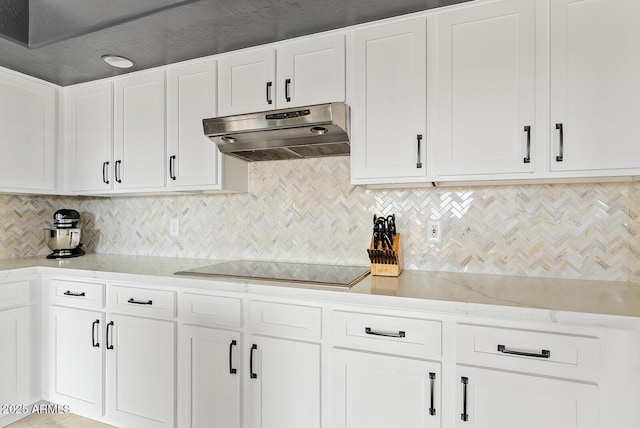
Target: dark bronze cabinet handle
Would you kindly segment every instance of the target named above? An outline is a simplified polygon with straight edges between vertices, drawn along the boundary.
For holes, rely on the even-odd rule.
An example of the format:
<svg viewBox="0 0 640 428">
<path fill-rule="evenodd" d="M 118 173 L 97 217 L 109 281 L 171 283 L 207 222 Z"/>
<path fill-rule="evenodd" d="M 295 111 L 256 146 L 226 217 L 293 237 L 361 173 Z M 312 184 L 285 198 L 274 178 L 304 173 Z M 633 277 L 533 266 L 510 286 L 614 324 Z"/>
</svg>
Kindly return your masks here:
<svg viewBox="0 0 640 428">
<path fill-rule="evenodd" d="M 106 331 L 106 349 L 111 350 L 115 349 L 114 348 L 112 343 L 110 343 L 110 331 L 111 333 L 111 339 L 113 334 L 112 329 L 113 325 L 114 327 L 114 323 L 115 322 L 111 321 L 107 324 Z"/>
<path fill-rule="evenodd" d="M 405 331 L 398 331 L 397 333 L 393 332 L 382 332 L 374 330 L 373 329 L 369 327 L 365 327 L 365 334 L 380 336 L 399 338 L 403 338 L 406 334 Z"/>
<path fill-rule="evenodd" d="M 63 294 L 67 296 L 80 297 L 85 297 L 85 292 L 73 292 L 69 290 L 68 290 L 63 293 Z"/>
<path fill-rule="evenodd" d="M 430 385 L 430 402 L 429 415 L 433 416 L 436 415 L 436 411 L 434 403 L 435 397 L 435 384 L 436 374 L 432 372 L 429 373 Z"/>
<path fill-rule="evenodd" d="M 270 80 L 266 85 L 266 96 L 267 104 L 271 105 L 272 104 L 272 100 L 271 91 L 273 84 Z"/>
<path fill-rule="evenodd" d="M 169 159 L 169 171 L 170 179 L 175 181 L 176 180 L 175 169 L 175 163 L 176 157 L 175 155 L 171 155 Z"/>
<path fill-rule="evenodd" d="M 463 385 L 463 411 L 461 415 L 461 420 L 465 422 L 469 420 L 469 416 L 467 410 L 467 392 L 468 378 L 466 377 L 461 377 L 461 381 Z"/>
<path fill-rule="evenodd" d="M 115 176 L 115 180 L 117 183 L 121 183 L 122 182 L 121 177 L 121 165 L 122 161 L 121 160 L 117 160 L 115 163 L 115 172 L 114 170 Z"/>
<path fill-rule="evenodd" d="M 285 98 L 286 102 L 291 102 L 290 91 L 291 79 L 285 79 Z"/>
<path fill-rule="evenodd" d="M 531 153 L 531 127 L 529 126 L 525 126 L 524 129 L 524 133 L 525 131 L 527 135 L 526 150 L 526 157 L 524 157 L 524 163 L 526 164 L 530 163 L 531 159 L 530 157 Z"/>
<path fill-rule="evenodd" d="M 257 373 L 254 372 L 254 353 L 258 348 L 256 344 L 253 344 L 250 350 L 250 356 L 249 360 L 250 366 L 250 378 L 253 379 L 257 379 Z"/>
<path fill-rule="evenodd" d="M 233 362 L 232 358 L 233 354 L 233 347 L 237 345 L 237 341 L 236 340 L 232 340 L 229 346 L 229 370 L 230 374 L 235 374 L 237 373 L 237 369 L 233 367 Z"/>
<path fill-rule="evenodd" d="M 109 162 L 107 161 L 108 162 L 103 162 L 103 171 L 102 169 L 103 177 L 103 181 L 105 184 L 109 184 L 108 174 L 108 170 Z"/>
<path fill-rule="evenodd" d="M 416 168 L 420 169 L 421 167 L 422 169 L 421 156 L 421 143 L 423 136 L 420 134 L 418 134 L 417 137 L 417 159 Z"/>
<path fill-rule="evenodd" d="M 129 298 L 127 302 L 132 304 L 147 305 L 153 305 L 152 300 L 144 301 L 139 301 L 132 298 Z"/>
<path fill-rule="evenodd" d="M 100 343 L 96 341 L 96 331 L 99 327 L 100 320 L 98 319 L 96 319 L 92 324 L 92 346 L 95 347 L 100 347 Z"/>
<path fill-rule="evenodd" d="M 505 345 L 501 345 L 497 345 L 497 350 L 502 353 L 507 354 L 521 356 L 533 357 L 538 358 L 543 358 L 547 359 L 550 358 L 550 350 L 543 350 L 539 353 L 534 353 L 522 351 L 511 350 L 506 348 Z"/>
<path fill-rule="evenodd" d="M 555 127 L 559 132 L 559 155 L 555 157 L 557 162 L 562 162 L 563 160 L 564 145 L 563 124 L 561 123 L 556 123 Z"/>
</svg>

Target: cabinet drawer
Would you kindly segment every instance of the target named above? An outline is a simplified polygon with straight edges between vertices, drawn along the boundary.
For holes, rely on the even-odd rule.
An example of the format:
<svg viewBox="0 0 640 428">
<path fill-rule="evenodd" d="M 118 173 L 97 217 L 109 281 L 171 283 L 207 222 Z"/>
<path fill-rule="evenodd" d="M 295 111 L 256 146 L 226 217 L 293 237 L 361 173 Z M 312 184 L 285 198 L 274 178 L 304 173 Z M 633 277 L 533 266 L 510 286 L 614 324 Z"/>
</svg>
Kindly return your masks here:
<svg viewBox="0 0 640 428">
<path fill-rule="evenodd" d="M 181 295 L 180 316 L 183 320 L 196 323 L 234 327 L 240 327 L 242 323 L 242 300 L 238 298 L 189 293 L 185 293 Z"/>
<path fill-rule="evenodd" d="M 111 311 L 143 316 L 154 317 L 171 318 L 175 317 L 176 309 L 176 300 L 174 291 L 169 291 L 122 286 L 110 286 L 108 292 L 108 310 Z"/>
<path fill-rule="evenodd" d="M 254 332 L 296 338 L 320 340 L 321 336 L 321 324 L 322 310 L 320 307 L 316 307 L 285 303 L 280 303 L 260 301 L 252 301 L 250 304 L 250 329 Z"/>
<path fill-rule="evenodd" d="M 457 325 L 457 355 L 458 363 L 463 363 L 549 376 L 597 382 L 599 377 L 600 355 L 600 343 L 598 338 L 585 336 L 488 326 L 461 324 Z"/>
<path fill-rule="evenodd" d="M 442 327 L 439 321 L 371 314 L 336 311 L 333 315 L 333 328 L 334 342 L 336 346 L 361 349 L 422 358 L 430 357 L 440 358 L 442 349 Z"/>
<path fill-rule="evenodd" d="M 104 308 L 104 291 L 105 283 L 97 283 L 65 280 L 55 279 L 49 280 L 49 299 L 52 304 L 68 306 L 80 307 L 97 309 Z"/>
<path fill-rule="evenodd" d="M 20 306 L 29 304 L 30 288 L 30 281 L 18 281 L 15 282 L 0 284 L 0 309 L 9 307 Z"/>
</svg>

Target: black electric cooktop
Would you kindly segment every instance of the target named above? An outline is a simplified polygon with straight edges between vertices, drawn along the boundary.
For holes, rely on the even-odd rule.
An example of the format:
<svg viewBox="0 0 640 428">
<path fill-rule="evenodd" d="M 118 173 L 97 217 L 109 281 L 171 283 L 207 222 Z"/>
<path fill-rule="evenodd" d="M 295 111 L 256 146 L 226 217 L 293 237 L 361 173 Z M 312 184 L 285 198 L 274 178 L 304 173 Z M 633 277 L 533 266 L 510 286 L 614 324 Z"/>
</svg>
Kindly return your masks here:
<svg viewBox="0 0 640 428">
<path fill-rule="evenodd" d="M 219 263 L 183 271 L 175 272 L 176 275 L 187 275 L 221 277 L 230 277 L 280 281 L 288 281 L 345 287 L 350 287 L 359 281 L 370 273 L 370 267 L 314 264 L 279 262 L 257 261 L 250 261 L 245 260 Z"/>
</svg>

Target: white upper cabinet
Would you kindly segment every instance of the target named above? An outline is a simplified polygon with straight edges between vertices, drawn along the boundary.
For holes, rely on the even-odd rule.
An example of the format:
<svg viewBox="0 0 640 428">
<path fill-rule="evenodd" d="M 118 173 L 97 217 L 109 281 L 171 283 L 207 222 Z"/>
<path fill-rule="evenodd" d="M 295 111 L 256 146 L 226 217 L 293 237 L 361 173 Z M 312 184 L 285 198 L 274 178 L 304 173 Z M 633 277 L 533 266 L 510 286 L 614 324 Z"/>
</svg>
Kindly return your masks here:
<svg viewBox="0 0 640 428">
<path fill-rule="evenodd" d="M 435 141 L 438 179 L 478 174 L 528 173 L 534 171 L 533 140 L 537 132 L 535 120 L 535 0 L 510 0 L 451 10 L 435 16 L 437 40 L 430 44 L 431 59 L 437 60 L 437 107 L 434 112 L 436 123 Z"/>
<path fill-rule="evenodd" d="M 65 134 L 70 151 L 69 162 L 69 170 L 67 178 L 70 191 L 80 193 L 113 190 L 113 83 L 109 81 L 102 81 L 97 83 L 72 87 L 67 90 L 65 96 Z"/>
<path fill-rule="evenodd" d="M 115 124 L 114 173 L 115 187 L 119 190 L 157 190 L 165 187 L 166 158 L 165 151 L 165 72 L 163 68 L 119 78 L 115 80 Z"/>
<path fill-rule="evenodd" d="M 375 26 L 356 31 L 354 45 L 353 97 L 351 104 L 351 180 L 353 184 L 397 183 L 427 180 L 426 149 L 426 19 L 419 18 L 411 20 Z"/>
<path fill-rule="evenodd" d="M 31 193 L 37 192 L 50 193 L 55 190 L 56 99 L 56 87 L 17 74 L 0 69 L 0 148 L 2 152 L 0 159 L 0 188 L 12 191 Z"/>
<path fill-rule="evenodd" d="M 294 107 L 331 102 L 345 101 L 345 44 L 344 35 L 339 34 L 312 38 L 284 44 L 277 49 L 277 57 L 276 108 Z"/>
<path fill-rule="evenodd" d="M 264 111 L 279 108 L 293 107 L 345 100 L 345 47 L 344 34 L 314 37 L 271 47 L 253 49 L 234 54 L 224 55 L 219 57 L 218 96 L 218 116 Z"/>
<path fill-rule="evenodd" d="M 624 169 L 640 169 L 640 146 L 635 126 L 640 115 L 640 28 L 637 21 L 640 16 L 640 3 L 636 0 L 554 0 L 550 2 L 551 93 L 550 102 L 551 108 L 549 132 L 550 146 L 550 164 L 553 171 L 580 171 L 608 170 L 609 175 L 625 175 Z M 587 175 L 593 172 L 582 172 Z"/>
<path fill-rule="evenodd" d="M 205 60 L 181 65 L 170 68 L 167 73 L 168 84 L 167 113 L 167 133 L 168 161 L 169 173 L 167 177 L 167 185 L 172 188 L 187 188 L 195 186 L 215 186 L 219 184 L 219 175 L 221 167 L 221 155 L 216 145 L 203 134 L 202 119 L 216 116 L 216 64 L 214 60 Z"/>
<path fill-rule="evenodd" d="M 219 116 L 225 116 L 235 114 L 269 110 L 275 108 L 275 61 L 276 55 L 275 48 L 262 48 L 229 55 L 224 55 L 219 58 L 218 104 Z"/>
</svg>

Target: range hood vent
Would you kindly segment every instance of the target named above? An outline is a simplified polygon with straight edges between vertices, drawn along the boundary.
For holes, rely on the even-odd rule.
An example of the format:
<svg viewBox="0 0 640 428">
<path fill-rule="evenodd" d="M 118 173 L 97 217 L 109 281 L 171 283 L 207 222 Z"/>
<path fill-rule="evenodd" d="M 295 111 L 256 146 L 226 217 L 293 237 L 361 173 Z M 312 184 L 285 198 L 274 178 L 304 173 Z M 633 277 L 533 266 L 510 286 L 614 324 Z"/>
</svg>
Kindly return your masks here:
<svg viewBox="0 0 640 428">
<path fill-rule="evenodd" d="M 350 155 L 349 134 L 349 107 L 344 103 L 328 103 L 297 108 L 293 108 L 207 119 L 203 120 L 204 134 L 217 144 L 221 152 L 248 161 L 259 161 L 293 159 Z"/>
</svg>

